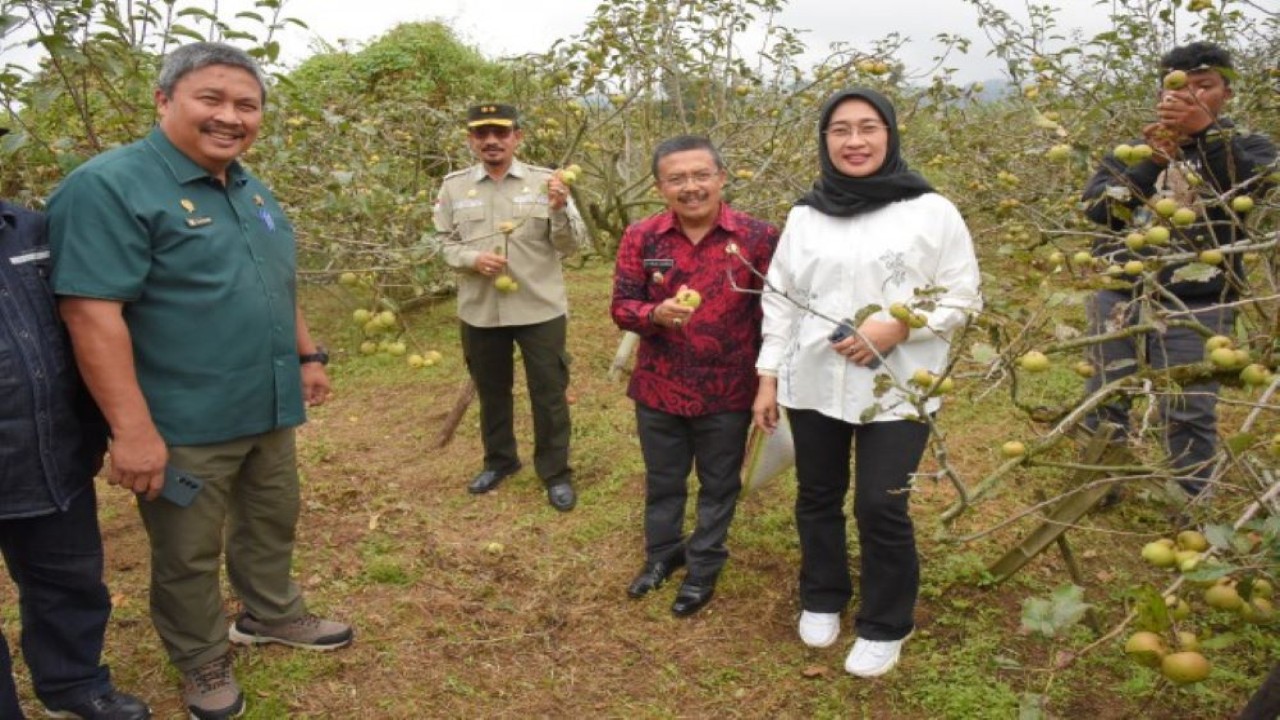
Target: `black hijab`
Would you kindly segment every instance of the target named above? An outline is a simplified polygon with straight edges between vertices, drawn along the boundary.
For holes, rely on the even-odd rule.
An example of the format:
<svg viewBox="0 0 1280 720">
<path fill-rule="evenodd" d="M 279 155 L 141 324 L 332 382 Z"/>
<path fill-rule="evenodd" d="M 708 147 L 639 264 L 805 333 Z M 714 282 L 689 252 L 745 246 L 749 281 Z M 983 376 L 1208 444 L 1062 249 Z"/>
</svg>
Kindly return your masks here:
<svg viewBox="0 0 1280 720">
<path fill-rule="evenodd" d="M 821 174 L 811 190 L 799 199 L 795 204 L 810 206 L 823 214 L 839 217 L 849 217 L 877 210 L 895 201 L 910 199 L 935 190 L 921 175 L 910 169 L 900 154 L 900 141 L 895 112 L 889 100 L 878 92 L 867 88 L 855 88 L 836 93 L 824 104 L 818 126 L 818 143 Z M 854 177 L 843 174 L 835 168 L 828 151 L 824 132 L 836 107 L 848 99 L 861 99 L 871 104 L 877 111 L 888 128 L 889 138 L 884 162 L 872 175 L 865 177 Z"/>
</svg>

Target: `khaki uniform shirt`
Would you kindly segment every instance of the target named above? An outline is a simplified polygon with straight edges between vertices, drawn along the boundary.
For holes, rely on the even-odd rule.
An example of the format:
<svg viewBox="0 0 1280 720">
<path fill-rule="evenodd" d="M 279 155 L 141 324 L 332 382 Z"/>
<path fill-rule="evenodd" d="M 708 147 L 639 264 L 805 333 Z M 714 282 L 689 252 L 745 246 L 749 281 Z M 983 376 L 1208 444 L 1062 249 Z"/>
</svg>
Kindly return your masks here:
<svg viewBox="0 0 1280 720">
<path fill-rule="evenodd" d="M 582 219 L 571 199 L 561 211 L 550 211 L 546 185 L 553 171 L 515 161 L 502 181 L 491 180 L 481 163 L 445 177 L 434 210 L 434 222 L 447 264 L 459 271 L 458 288 L 458 318 L 476 328 L 537 324 L 565 315 L 568 307 L 560 260 L 578 249 L 585 235 Z M 480 275 L 473 267 L 481 251 L 504 251 L 508 259 L 507 272 L 519 285 L 515 292 L 501 292 L 495 286 L 495 277 Z M 515 228 L 508 238 L 498 228 L 503 222 L 514 222 Z"/>
</svg>

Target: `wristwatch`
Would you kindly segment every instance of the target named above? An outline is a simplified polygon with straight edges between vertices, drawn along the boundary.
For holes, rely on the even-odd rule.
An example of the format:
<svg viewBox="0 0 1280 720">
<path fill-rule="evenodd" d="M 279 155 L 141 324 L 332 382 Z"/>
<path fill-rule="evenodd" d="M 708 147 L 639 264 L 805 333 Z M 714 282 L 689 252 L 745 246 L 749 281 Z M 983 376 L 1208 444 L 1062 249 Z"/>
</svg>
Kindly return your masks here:
<svg viewBox="0 0 1280 720">
<path fill-rule="evenodd" d="M 308 354 L 299 354 L 299 360 L 300 364 L 314 363 L 318 363 L 322 365 L 327 365 L 329 361 L 329 355 L 326 349 L 322 346 L 317 346 L 316 352 Z"/>
</svg>

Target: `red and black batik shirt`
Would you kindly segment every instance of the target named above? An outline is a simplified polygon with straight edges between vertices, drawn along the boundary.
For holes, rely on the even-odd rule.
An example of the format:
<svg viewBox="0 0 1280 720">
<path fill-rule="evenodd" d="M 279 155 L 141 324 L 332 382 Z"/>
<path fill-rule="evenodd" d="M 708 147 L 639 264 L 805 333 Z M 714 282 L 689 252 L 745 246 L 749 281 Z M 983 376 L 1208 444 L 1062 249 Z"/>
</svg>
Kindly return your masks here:
<svg viewBox="0 0 1280 720">
<path fill-rule="evenodd" d="M 779 237 L 778 228 L 722 204 L 715 226 L 697 245 L 691 242 L 682 231 L 673 213 L 668 210 L 629 226 L 618 249 L 611 314 L 618 327 L 641 335 L 636 365 L 628 389 L 628 397 L 653 409 L 686 417 L 751 409 L 757 386 L 755 364 L 760 345 L 760 279 L 752 270 L 765 274 Z M 650 320 L 653 309 L 684 286 L 697 290 L 703 301 L 682 329 L 661 327 Z"/>
</svg>

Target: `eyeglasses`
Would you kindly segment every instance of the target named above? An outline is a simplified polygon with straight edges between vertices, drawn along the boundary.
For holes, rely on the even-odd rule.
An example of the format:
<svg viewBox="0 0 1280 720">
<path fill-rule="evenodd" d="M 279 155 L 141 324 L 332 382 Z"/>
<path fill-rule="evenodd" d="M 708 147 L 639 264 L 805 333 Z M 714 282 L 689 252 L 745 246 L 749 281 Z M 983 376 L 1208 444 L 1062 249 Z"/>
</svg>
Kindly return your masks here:
<svg viewBox="0 0 1280 720">
<path fill-rule="evenodd" d="M 487 136 L 491 135 L 500 140 L 504 140 L 510 137 L 513 132 L 513 128 L 508 126 L 484 125 L 469 128 L 469 135 L 478 140 L 482 140 Z"/>
<path fill-rule="evenodd" d="M 661 183 L 670 187 L 682 187 L 689 182 L 692 181 L 695 185 L 702 186 L 709 184 L 712 180 L 718 176 L 718 173 L 709 171 L 702 171 L 695 173 L 676 176 L 669 176 L 661 179 Z"/>
<path fill-rule="evenodd" d="M 866 122 L 853 126 L 841 124 L 828 127 L 824 132 L 826 136 L 839 142 L 844 142 L 855 136 L 867 138 L 875 137 L 887 131 L 888 127 L 882 123 Z"/>
</svg>

